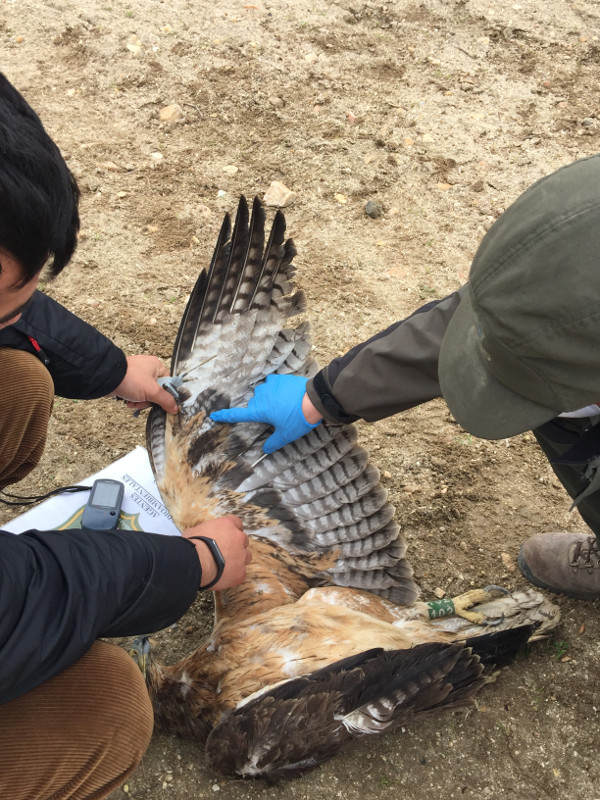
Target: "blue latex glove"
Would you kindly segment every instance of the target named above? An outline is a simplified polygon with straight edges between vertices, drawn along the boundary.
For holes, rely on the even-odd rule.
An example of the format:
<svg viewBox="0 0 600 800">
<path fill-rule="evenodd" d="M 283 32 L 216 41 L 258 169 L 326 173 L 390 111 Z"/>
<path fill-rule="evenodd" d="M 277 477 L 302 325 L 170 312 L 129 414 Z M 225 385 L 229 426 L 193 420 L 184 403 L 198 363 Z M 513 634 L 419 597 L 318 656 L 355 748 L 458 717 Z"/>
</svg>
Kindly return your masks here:
<svg viewBox="0 0 600 800">
<path fill-rule="evenodd" d="M 302 376 L 273 374 L 268 376 L 265 382 L 258 385 L 247 407 L 237 407 L 215 411 L 210 416 L 213 421 L 230 423 L 241 422 L 264 422 L 273 426 L 276 430 L 263 444 L 263 451 L 269 454 L 307 433 L 320 423 L 311 424 L 306 421 L 301 408 L 307 380 Z"/>
</svg>

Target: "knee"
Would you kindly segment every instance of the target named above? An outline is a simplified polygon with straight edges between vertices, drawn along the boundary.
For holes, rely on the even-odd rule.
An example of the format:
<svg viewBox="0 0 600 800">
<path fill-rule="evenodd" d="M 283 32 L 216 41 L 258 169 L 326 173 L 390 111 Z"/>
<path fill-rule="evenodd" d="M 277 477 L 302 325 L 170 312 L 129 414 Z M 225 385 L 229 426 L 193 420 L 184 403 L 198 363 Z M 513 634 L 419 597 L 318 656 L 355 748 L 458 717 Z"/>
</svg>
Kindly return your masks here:
<svg viewBox="0 0 600 800">
<path fill-rule="evenodd" d="M 63 713 L 60 731 L 55 732 L 62 738 L 63 749 L 78 753 L 74 761 L 86 764 L 87 780 L 90 785 L 117 786 L 138 766 L 149 744 L 153 728 L 153 709 L 142 674 L 133 660 L 121 647 L 98 640 L 81 659 L 65 671 L 49 681 L 47 685 L 55 697 L 69 698 L 67 703 L 62 702 Z"/>
<path fill-rule="evenodd" d="M 0 796 L 21 800 L 33 798 L 58 797 L 76 800 L 89 800 L 104 797 L 121 785 L 139 764 L 150 741 L 153 725 L 152 707 L 142 675 L 133 661 L 122 648 L 105 642 L 96 642 L 88 652 L 75 663 L 43 684 L 0 708 Z"/>
<path fill-rule="evenodd" d="M 32 354 L 22 351 L 5 348 L 0 348 L 0 372 L 2 379 L 0 390 L 0 440 L 2 444 L 0 455 L 0 487 L 19 481 L 29 473 L 39 462 L 44 450 L 54 395 L 54 388 L 50 374 L 41 362 Z"/>
<path fill-rule="evenodd" d="M 96 732 L 103 731 L 102 744 L 105 757 L 117 772 L 128 773 L 137 766 L 149 744 L 153 729 L 153 710 L 143 676 L 132 658 L 120 647 L 99 640 L 80 662 L 82 668 L 88 672 L 87 682 L 96 680 L 93 700 L 89 718 L 93 719 Z"/>
<path fill-rule="evenodd" d="M 88 653 L 65 673 L 70 673 L 69 682 L 76 708 L 72 720 L 74 724 L 68 732 L 63 727 L 62 736 L 67 733 L 69 750 L 75 746 L 78 752 L 74 761 L 82 765 L 78 771 L 73 770 L 69 780 L 80 785 L 80 793 L 75 797 L 88 798 L 104 797 L 123 783 L 138 766 L 150 742 L 153 729 L 153 713 L 151 703 L 142 674 L 129 655 L 120 647 L 100 641 L 95 643 Z"/>
<path fill-rule="evenodd" d="M 10 410 L 28 408 L 34 411 L 42 411 L 49 418 L 54 396 L 53 382 L 49 372 L 39 359 L 32 354 L 25 351 L 8 348 L 0 348 L 0 368 L 3 376 L 2 389 L 0 393 L 0 407 L 9 406 Z"/>
</svg>

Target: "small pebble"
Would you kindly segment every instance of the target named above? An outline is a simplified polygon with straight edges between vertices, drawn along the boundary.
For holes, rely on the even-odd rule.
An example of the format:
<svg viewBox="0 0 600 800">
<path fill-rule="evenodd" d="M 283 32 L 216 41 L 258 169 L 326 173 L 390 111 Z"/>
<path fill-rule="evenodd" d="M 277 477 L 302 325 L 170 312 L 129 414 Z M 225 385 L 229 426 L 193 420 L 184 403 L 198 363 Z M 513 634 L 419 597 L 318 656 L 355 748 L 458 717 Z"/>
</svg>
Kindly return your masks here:
<svg viewBox="0 0 600 800">
<path fill-rule="evenodd" d="M 101 162 L 97 164 L 97 168 L 105 170 L 110 171 L 118 171 L 118 167 L 114 162 L 108 161 L 106 162 Z"/>
<path fill-rule="evenodd" d="M 160 121 L 169 124 L 174 124 L 183 118 L 184 114 L 183 109 L 177 104 L 172 104 L 161 109 L 159 113 L 159 117 Z"/>
<path fill-rule="evenodd" d="M 223 172 L 231 176 L 235 175 L 239 170 L 237 166 L 233 165 L 228 165 L 223 168 Z"/>
<path fill-rule="evenodd" d="M 292 204 L 297 197 L 297 194 L 284 185 L 282 182 L 277 181 L 273 181 L 265 193 L 263 200 L 266 206 L 283 208 Z"/>
<path fill-rule="evenodd" d="M 502 563 L 506 569 L 510 572 L 516 572 L 516 565 L 513 559 L 510 554 L 506 552 L 501 552 L 501 559 Z"/>
<path fill-rule="evenodd" d="M 374 201 L 370 200 L 365 204 L 365 211 L 366 215 L 374 219 L 381 217 L 383 212 L 382 205 Z"/>
<path fill-rule="evenodd" d="M 141 52 L 142 48 L 142 43 L 134 33 L 130 37 L 126 47 L 128 51 L 132 53 L 135 56 L 139 56 Z"/>
</svg>

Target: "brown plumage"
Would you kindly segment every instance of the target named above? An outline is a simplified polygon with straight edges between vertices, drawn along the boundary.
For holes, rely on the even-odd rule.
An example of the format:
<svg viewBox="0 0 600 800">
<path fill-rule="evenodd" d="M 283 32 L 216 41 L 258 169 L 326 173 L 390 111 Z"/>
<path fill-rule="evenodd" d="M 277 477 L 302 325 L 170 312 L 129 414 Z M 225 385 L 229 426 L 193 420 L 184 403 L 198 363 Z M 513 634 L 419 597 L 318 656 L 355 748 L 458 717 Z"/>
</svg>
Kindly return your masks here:
<svg viewBox="0 0 600 800">
<path fill-rule="evenodd" d="M 284 239 L 285 220 L 278 211 L 268 241 L 264 243 L 265 212 L 255 199 L 251 217 L 242 197 L 233 233 L 226 216 L 209 270 L 201 273 L 188 303 L 175 344 L 172 368 L 181 409 L 176 418 L 154 408 L 148 420 L 147 442 L 160 492 L 179 529 L 228 513 L 239 514 L 252 541 L 253 558 L 243 585 L 216 594 L 216 622 L 210 638 L 177 664 L 166 667 L 148 659 L 147 680 L 159 728 L 206 742 L 210 763 L 221 771 L 247 776 L 288 774 L 324 760 L 354 736 L 387 730 L 417 714 L 465 705 L 485 682 L 484 667 L 511 657 L 522 642 L 547 634 L 558 622 L 558 611 L 538 593 L 530 589 L 511 595 L 484 591 L 466 595 L 456 613 L 440 617 L 439 604 L 416 602 L 418 591 L 405 558 L 406 547 L 376 469 L 356 440 L 355 426 L 319 426 L 303 438 L 264 458 L 260 447 L 270 431 L 263 423 L 215 424 L 208 416 L 214 408 L 246 404 L 256 385 L 273 372 L 312 375 L 318 368 L 311 357 L 308 324 L 296 318 L 304 307 L 304 295 L 292 285 L 294 244 Z M 464 609 L 479 603 L 474 614 Z"/>
</svg>

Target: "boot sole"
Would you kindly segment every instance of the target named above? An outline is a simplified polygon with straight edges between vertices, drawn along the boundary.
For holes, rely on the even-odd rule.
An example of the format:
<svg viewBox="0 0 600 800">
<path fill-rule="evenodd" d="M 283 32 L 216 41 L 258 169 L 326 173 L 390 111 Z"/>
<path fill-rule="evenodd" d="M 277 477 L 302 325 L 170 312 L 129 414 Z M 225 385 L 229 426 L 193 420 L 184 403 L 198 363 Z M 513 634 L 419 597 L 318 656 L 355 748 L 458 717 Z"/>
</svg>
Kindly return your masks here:
<svg viewBox="0 0 600 800">
<path fill-rule="evenodd" d="M 526 580 L 539 588 L 549 591 L 556 594 L 561 594 L 575 599 L 591 601 L 600 599 L 600 592 L 596 593 L 583 593 L 571 592 L 548 585 L 536 577 L 531 571 L 521 552 L 519 552 L 517 561 L 520 570 Z"/>
</svg>

